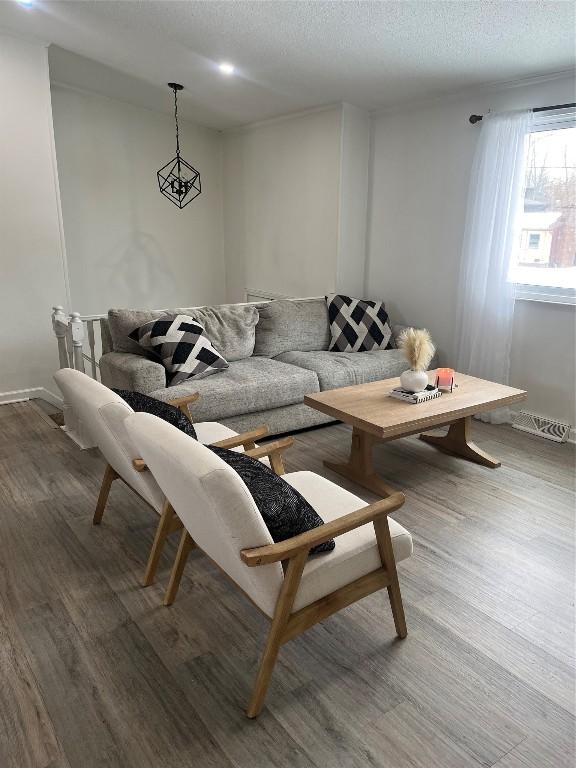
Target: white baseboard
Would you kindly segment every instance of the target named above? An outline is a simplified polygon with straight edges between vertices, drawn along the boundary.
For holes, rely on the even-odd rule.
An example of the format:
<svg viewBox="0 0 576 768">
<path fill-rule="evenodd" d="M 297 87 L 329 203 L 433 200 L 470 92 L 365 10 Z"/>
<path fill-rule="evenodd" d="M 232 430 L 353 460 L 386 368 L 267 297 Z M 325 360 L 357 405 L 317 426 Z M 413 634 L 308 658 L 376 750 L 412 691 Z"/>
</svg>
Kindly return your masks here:
<svg viewBox="0 0 576 768">
<path fill-rule="evenodd" d="M 42 399 L 58 408 L 62 408 L 63 404 L 63 399 L 43 387 L 36 387 L 34 388 L 4 392 L 0 392 L 0 404 L 5 404 L 21 402 L 37 398 Z"/>
</svg>

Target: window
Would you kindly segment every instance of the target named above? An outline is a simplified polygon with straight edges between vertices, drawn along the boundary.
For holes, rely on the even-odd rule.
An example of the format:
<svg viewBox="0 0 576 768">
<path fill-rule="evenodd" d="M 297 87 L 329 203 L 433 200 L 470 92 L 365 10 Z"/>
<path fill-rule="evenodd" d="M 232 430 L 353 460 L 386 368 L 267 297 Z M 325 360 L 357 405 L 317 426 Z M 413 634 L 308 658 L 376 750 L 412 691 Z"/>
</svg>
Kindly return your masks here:
<svg viewBox="0 0 576 768">
<path fill-rule="evenodd" d="M 528 137 L 525 186 L 522 209 L 509 277 L 517 285 L 517 297 L 545 300 L 574 302 L 576 298 L 576 121 L 574 112 L 564 114 L 535 113 L 535 129 Z"/>
</svg>

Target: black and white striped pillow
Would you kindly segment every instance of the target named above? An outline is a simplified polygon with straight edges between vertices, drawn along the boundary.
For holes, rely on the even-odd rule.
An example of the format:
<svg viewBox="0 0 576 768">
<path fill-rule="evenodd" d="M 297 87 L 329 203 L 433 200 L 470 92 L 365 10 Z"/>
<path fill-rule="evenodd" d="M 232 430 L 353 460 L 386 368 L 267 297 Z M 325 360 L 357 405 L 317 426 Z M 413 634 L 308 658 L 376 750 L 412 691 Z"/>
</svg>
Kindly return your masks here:
<svg viewBox="0 0 576 768">
<path fill-rule="evenodd" d="M 388 317 L 383 302 L 378 302 L 353 298 L 344 295 L 332 294 L 326 297 L 331 334 L 330 351 L 355 352 L 393 348 L 393 339 Z"/>
<path fill-rule="evenodd" d="M 171 316 L 167 315 L 151 321 L 133 330 L 128 336 L 161 361 L 168 373 L 168 382 L 170 386 L 180 383 L 192 377 L 202 378 L 228 368 L 229 364 L 218 352 L 204 333 L 204 327 L 193 317 L 186 315 Z"/>
</svg>

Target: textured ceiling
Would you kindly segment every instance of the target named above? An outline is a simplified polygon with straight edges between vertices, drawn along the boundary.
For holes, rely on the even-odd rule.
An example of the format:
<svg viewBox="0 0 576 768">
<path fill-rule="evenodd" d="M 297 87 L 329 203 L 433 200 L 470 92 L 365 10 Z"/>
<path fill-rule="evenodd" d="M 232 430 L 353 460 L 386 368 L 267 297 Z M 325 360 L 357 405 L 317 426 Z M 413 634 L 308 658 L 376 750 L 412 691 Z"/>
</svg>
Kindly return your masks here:
<svg viewBox="0 0 576 768">
<path fill-rule="evenodd" d="M 182 101 L 184 115 L 220 129 L 312 107 L 344 100 L 371 110 L 438 95 L 489 82 L 527 77 L 569 69 L 575 64 L 574 27 L 575 5 L 569 0 L 440 1 L 364 2 L 265 1 L 207 2 L 161 0 L 56 2 L 37 0 L 30 10 L 10 0 L 0 1 L 0 27 L 38 38 L 111 67 L 110 71 L 56 51 L 51 59 L 55 79 L 99 90 L 161 108 L 169 107 L 171 95 L 160 88 L 169 80 L 181 81 L 187 88 Z M 216 66 L 222 60 L 233 62 L 238 70 L 237 76 L 225 78 Z"/>
</svg>

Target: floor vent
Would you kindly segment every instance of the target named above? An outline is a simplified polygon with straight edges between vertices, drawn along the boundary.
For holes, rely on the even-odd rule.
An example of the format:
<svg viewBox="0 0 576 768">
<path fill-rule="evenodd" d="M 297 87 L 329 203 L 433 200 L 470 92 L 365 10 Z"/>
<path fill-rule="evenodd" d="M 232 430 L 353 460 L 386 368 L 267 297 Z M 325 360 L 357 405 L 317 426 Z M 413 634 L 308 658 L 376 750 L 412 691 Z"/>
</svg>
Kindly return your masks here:
<svg viewBox="0 0 576 768">
<path fill-rule="evenodd" d="M 515 416 L 513 423 L 514 428 L 552 440 L 556 442 L 566 442 L 570 436 L 571 425 L 524 411 L 519 411 Z"/>
</svg>

